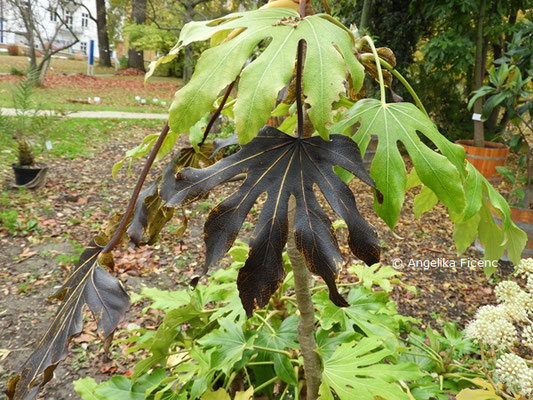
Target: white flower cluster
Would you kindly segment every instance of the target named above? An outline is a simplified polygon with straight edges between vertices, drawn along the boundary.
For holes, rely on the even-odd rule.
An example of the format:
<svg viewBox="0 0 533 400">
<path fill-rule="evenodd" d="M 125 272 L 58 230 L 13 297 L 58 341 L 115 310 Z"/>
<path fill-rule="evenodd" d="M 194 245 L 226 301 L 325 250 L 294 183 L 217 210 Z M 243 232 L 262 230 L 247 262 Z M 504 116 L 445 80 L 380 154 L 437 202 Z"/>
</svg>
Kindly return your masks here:
<svg viewBox="0 0 533 400">
<path fill-rule="evenodd" d="M 528 396 L 533 393 L 533 369 L 529 368 L 525 360 L 519 356 L 513 353 L 508 353 L 502 355 L 496 362 L 496 368 L 495 373 L 498 379 L 509 387 L 519 389 L 524 394 Z"/>
<path fill-rule="evenodd" d="M 501 355 L 496 362 L 495 377 L 504 384 L 514 393 L 524 395 L 533 400 L 533 368 L 529 368 L 527 361 L 513 352 L 514 346 L 519 344 L 533 349 L 533 291 L 533 259 L 522 259 L 516 270 L 516 275 L 528 280 L 524 289 L 514 281 L 502 281 L 495 287 L 495 295 L 499 304 L 486 306 L 479 308 L 473 321 L 468 324 L 465 331 L 466 335 L 483 345 L 487 345 L 498 351 Z"/>
<path fill-rule="evenodd" d="M 533 348 L 533 327 L 532 325 L 528 325 L 523 329 L 522 334 L 522 344 L 529 347 Z"/>
<path fill-rule="evenodd" d="M 516 328 L 508 318 L 506 310 L 502 305 L 494 306 L 482 306 L 477 312 L 475 318 L 466 328 L 466 335 L 471 338 L 477 340 L 481 343 L 499 348 L 507 348 L 512 346 L 517 340 L 518 336 Z"/>
<path fill-rule="evenodd" d="M 515 272 L 519 275 L 525 275 L 529 276 L 529 275 L 533 274 L 533 258 L 528 258 L 526 259 L 522 259 L 520 263 L 517 267 Z"/>
</svg>

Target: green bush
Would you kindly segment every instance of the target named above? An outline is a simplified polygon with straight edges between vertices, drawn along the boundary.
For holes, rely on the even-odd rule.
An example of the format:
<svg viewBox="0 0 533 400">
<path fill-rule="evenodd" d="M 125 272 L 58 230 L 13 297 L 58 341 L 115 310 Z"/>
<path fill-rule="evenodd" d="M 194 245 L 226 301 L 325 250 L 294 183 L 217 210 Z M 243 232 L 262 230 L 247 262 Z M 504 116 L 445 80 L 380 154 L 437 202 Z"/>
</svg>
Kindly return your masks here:
<svg viewBox="0 0 533 400">
<path fill-rule="evenodd" d="M 261 395 L 278 399 L 296 399 L 303 382 L 303 368 L 297 333 L 298 319 L 291 268 L 286 253 L 284 259 L 289 274 L 266 308 L 255 312 L 248 320 L 241 306 L 236 284 L 237 270 L 244 265 L 249 248 L 240 242 L 229 251 L 234 261 L 228 269 L 217 271 L 193 290 L 186 289 L 170 292 L 146 287 L 136 299 L 147 298 L 153 302 L 142 311 L 159 310 L 166 313 L 158 329 L 135 326 L 126 331 L 118 341 L 128 346 L 127 353 L 140 357 L 131 376 L 115 376 L 99 385 L 90 377 L 75 381 L 74 386 L 83 399 L 113 400 L 125 389 L 138 399 L 222 399 L 255 397 Z M 473 346 L 453 324 L 445 324 L 443 336 L 433 329 L 419 330 L 415 327 L 416 320 L 398 314 L 395 304 L 388 297 L 394 286 L 403 285 L 397 278 L 399 272 L 389 267 L 376 265 L 370 268 L 355 265 L 349 270 L 360 278 L 358 283 L 345 284 L 349 307 L 339 309 L 329 299 L 325 285 L 314 287 L 313 299 L 317 309 L 316 341 L 323 366 L 321 392 L 325 399 L 332 398 L 334 392 L 340 399 L 373 399 L 377 395 L 389 400 L 408 399 L 408 390 L 416 399 L 443 398 L 447 392 L 454 393 L 470 383 L 458 372 L 457 359 L 473 350 Z M 458 374 L 453 379 L 445 378 L 453 372 Z"/>
</svg>

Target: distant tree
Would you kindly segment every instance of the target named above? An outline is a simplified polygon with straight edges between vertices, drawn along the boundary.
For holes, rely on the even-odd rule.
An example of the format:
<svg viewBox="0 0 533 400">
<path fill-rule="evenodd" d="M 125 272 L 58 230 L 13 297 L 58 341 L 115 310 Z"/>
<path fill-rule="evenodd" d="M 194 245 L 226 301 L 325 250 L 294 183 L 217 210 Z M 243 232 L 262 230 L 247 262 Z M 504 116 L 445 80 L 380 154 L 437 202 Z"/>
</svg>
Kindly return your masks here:
<svg viewBox="0 0 533 400">
<path fill-rule="evenodd" d="M 145 23 L 146 19 L 147 0 L 132 0 L 132 4 L 131 19 L 132 23 L 140 25 Z M 131 45 L 128 51 L 128 67 L 145 71 L 144 60 L 144 52 L 142 48 L 137 48 Z"/>
<path fill-rule="evenodd" d="M 72 3 L 62 0 L 48 3 L 47 9 L 37 0 L 6 0 L 15 12 L 15 16 L 20 24 L 20 30 L 14 33 L 24 36 L 28 45 L 29 69 L 39 71 L 39 77 L 35 83 L 40 86 L 44 81 L 46 73 L 49 67 L 52 56 L 71 47 L 80 41 L 72 28 L 71 23 L 68 23 L 66 13 L 67 11 L 74 12 Z M 54 46 L 57 36 L 62 29 L 67 29 L 70 33 L 72 37 L 72 41 L 62 46 Z M 50 35 L 43 25 L 44 16 L 53 15 L 57 22 L 55 29 Z M 38 56 L 41 58 L 38 62 Z"/>
<path fill-rule="evenodd" d="M 99 53 L 99 66 L 111 67 L 111 53 L 109 39 L 107 22 L 106 1 L 104 0 L 96 0 L 96 16 L 91 11 L 83 2 L 73 1 L 74 4 L 85 9 L 90 19 L 96 23 L 97 29 Z"/>
<path fill-rule="evenodd" d="M 262 5 L 262 2 L 242 1 L 233 1 L 223 2 L 211 0 L 180 0 L 176 1 L 160 0 L 146 0 L 146 23 L 140 24 L 132 18 L 131 23 L 125 25 L 124 33 L 132 47 L 136 49 L 153 50 L 166 54 L 176 41 L 183 25 L 190 21 L 215 18 L 226 14 L 231 11 L 236 11 L 239 7 L 249 9 Z M 184 50 L 181 60 L 181 72 L 183 81 L 187 82 L 191 77 L 194 66 L 195 46 L 188 46 Z"/>
<path fill-rule="evenodd" d="M 411 7 L 413 14 L 423 15 L 427 22 L 430 30 L 426 43 L 422 49 L 428 70 L 436 81 L 441 79 L 449 81 L 452 76 L 454 81 L 450 83 L 454 86 L 464 88 L 457 92 L 457 101 L 466 105 L 459 110 L 464 122 L 471 119 L 466 104 L 470 92 L 482 86 L 486 75 L 487 66 L 491 60 L 500 58 L 506 49 L 508 43 L 517 29 L 517 23 L 520 13 L 533 7 L 533 0 L 457 0 L 438 1 L 433 0 L 413 0 Z M 497 106 L 487 122 L 475 124 L 476 143 L 481 144 L 484 136 L 484 127 L 492 134 L 496 134 L 502 129 L 502 125 L 496 122 L 500 110 Z M 474 106 L 474 112 L 479 113 L 482 107 L 482 97 Z"/>
</svg>

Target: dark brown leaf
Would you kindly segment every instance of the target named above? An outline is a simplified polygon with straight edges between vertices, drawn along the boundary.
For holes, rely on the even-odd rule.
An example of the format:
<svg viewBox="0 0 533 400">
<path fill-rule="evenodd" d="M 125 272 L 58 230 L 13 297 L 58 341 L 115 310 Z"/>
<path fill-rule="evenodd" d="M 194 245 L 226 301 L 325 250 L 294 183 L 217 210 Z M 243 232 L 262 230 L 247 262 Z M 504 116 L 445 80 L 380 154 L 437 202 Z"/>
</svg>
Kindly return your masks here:
<svg viewBox="0 0 533 400">
<path fill-rule="evenodd" d="M 18 400 L 28 400 L 35 399 L 39 391 L 53 376 L 53 371 L 59 362 L 66 358 L 69 342 L 72 337 L 81 333 L 83 322 L 82 313 L 84 304 L 88 306 L 97 321 L 99 331 L 104 339 L 110 337 L 129 307 L 129 297 L 119 281 L 98 265 L 97 258 L 103 248 L 93 241 L 82 254 L 75 270 L 58 292 L 54 296 L 62 301 L 59 308 L 46 333 L 36 345 L 35 349 L 23 365 L 20 374 L 10 379 L 7 394 L 9 399 Z"/>
<path fill-rule="evenodd" d="M 159 193 L 158 186 L 159 180 L 157 180 L 140 193 L 136 204 L 134 214 L 130 225 L 127 231 L 128 234 L 135 245 L 147 244 L 151 244 L 155 243 L 161 230 L 164 226 L 172 217 L 174 213 L 174 208 L 165 207 L 161 205 L 162 201 Z"/>
<path fill-rule="evenodd" d="M 209 158 L 214 158 L 223 148 L 234 145 L 238 145 L 239 143 L 237 134 L 235 134 L 231 136 L 226 138 L 218 139 L 218 138 L 213 141 L 214 148 L 213 149 L 212 154 Z"/>
<path fill-rule="evenodd" d="M 181 206 L 202 197 L 214 187 L 229 180 L 239 174 L 246 173 L 246 179 L 237 191 L 217 205 L 210 213 L 204 228 L 204 238 L 207 246 L 205 269 L 213 265 L 222 258 L 232 245 L 246 217 L 259 195 L 266 192 L 267 196 L 251 241 L 250 253 L 245 265 L 239 272 L 238 285 L 243 305 L 249 316 L 255 308 L 266 305 L 270 297 L 280 285 L 285 275 L 282 260 L 282 252 L 288 237 L 288 202 L 291 195 L 296 199 L 295 224 L 295 236 L 297 247 L 311 271 L 324 279 L 330 290 L 330 297 L 338 306 L 345 306 L 346 302 L 339 294 L 335 285 L 336 271 L 343 261 L 330 221 L 320 206 L 313 191 L 314 185 L 318 186 L 334 211 L 347 222 L 350 247 L 354 254 L 368 264 L 379 262 L 380 247 L 375 230 L 358 213 L 353 194 L 333 171 L 333 166 L 339 166 L 353 173 L 370 186 L 375 185 L 363 166 L 357 145 L 348 137 L 341 135 L 332 135 L 329 142 L 317 137 L 302 139 L 292 137 L 272 127 L 264 127 L 255 138 L 238 152 L 205 169 L 184 168 L 176 176 L 166 174 L 162 186 L 162 197 L 168 206 Z"/>
</svg>

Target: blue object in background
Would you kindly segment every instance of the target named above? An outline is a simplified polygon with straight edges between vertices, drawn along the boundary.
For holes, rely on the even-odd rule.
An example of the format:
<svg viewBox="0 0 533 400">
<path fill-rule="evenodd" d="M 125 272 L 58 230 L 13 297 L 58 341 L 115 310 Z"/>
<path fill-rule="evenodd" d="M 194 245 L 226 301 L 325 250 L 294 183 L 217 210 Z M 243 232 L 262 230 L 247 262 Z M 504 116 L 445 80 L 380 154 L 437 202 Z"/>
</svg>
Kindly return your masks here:
<svg viewBox="0 0 533 400">
<path fill-rule="evenodd" d="M 94 65 L 94 48 L 95 42 L 94 40 L 90 40 L 89 52 L 89 56 L 88 61 L 89 65 L 92 66 Z"/>
</svg>

